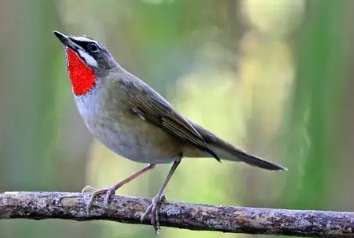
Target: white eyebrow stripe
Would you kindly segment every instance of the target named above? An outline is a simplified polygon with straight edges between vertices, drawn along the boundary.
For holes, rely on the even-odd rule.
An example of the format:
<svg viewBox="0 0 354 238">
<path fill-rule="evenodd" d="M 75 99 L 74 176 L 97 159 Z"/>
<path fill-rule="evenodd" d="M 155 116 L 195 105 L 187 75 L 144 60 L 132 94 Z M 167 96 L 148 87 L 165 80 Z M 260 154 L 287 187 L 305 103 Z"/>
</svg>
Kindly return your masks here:
<svg viewBox="0 0 354 238">
<path fill-rule="evenodd" d="M 98 65 L 96 60 L 90 55 L 84 51 L 80 49 L 79 48 L 78 52 L 81 57 L 86 61 L 86 63 L 92 67 L 97 67 Z"/>
<path fill-rule="evenodd" d="M 94 40 L 92 40 L 82 36 L 77 36 L 73 37 L 70 37 L 76 41 L 85 42 L 92 42 L 98 44 L 98 42 Z"/>
</svg>

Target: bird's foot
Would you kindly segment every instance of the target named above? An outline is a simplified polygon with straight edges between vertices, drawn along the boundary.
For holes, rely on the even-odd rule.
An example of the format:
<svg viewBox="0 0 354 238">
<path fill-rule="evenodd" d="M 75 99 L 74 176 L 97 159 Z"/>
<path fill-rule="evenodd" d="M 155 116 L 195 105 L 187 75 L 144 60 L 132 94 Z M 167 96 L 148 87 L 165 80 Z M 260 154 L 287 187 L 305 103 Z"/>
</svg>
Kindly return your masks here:
<svg viewBox="0 0 354 238">
<path fill-rule="evenodd" d="M 155 232 L 158 233 L 160 229 L 159 216 L 159 212 L 161 203 L 167 201 L 165 195 L 160 195 L 158 194 L 152 198 L 152 202 L 151 203 L 145 211 L 143 215 L 142 215 L 140 219 L 142 223 L 145 220 L 146 216 L 150 215 L 150 218 L 151 224 L 154 228 Z"/>
<path fill-rule="evenodd" d="M 80 191 L 83 193 L 92 193 L 99 190 L 99 189 L 96 188 L 89 185 L 87 185 Z"/>
<path fill-rule="evenodd" d="M 167 198 L 165 194 L 162 194 L 161 196 L 160 203 L 162 203 L 167 202 Z"/>
<path fill-rule="evenodd" d="M 58 206 L 61 204 L 62 200 L 70 198 L 76 198 L 79 196 L 77 195 L 65 195 L 55 198 L 54 203 L 57 207 Z"/>
<path fill-rule="evenodd" d="M 102 189 L 97 189 L 93 187 L 89 186 L 85 186 L 82 191 L 82 192 L 91 193 L 89 201 L 87 204 L 86 209 L 88 215 L 93 204 L 95 197 L 101 194 L 105 194 L 103 205 L 106 209 L 108 207 L 109 201 L 109 200 L 116 190 L 115 187 L 104 188 Z"/>
</svg>

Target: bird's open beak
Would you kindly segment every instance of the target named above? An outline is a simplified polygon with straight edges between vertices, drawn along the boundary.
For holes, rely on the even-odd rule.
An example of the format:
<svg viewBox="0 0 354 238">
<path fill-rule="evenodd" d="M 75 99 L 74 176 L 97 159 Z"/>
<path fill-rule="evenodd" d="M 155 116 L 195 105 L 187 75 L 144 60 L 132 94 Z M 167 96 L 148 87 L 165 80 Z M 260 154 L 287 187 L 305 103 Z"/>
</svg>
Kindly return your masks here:
<svg viewBox="0 0 354 238">
<path fill-rule="evenodd" d="M 78 44 L 77 44 L 68 36 L 67 36 L 64 34 L 58 31 L 55 31 L 53 32 L 55 36 L 59 39 L 64 46 L 69 47 L 76 51 L 81 48 Z"/>
</svg>

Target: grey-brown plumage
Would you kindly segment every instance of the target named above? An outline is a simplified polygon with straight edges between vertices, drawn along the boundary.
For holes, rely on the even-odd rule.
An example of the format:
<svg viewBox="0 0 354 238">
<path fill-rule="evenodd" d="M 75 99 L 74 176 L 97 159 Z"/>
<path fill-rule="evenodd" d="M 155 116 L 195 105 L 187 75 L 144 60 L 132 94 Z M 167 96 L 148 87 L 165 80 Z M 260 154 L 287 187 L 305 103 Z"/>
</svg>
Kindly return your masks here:
<svg viewBox="0 0 354 238">
<path fill-rule="evenodd" d="M 107 49 L 94 40 L 84 37 L 70 37 L 58 32 L 54 33 L 65 46 L 74 50 L 86 65 L 93 69 L 97 78 L 94 87 L 84 95 L 76 95 L 75 99 L 80 113 L 90 131 L 104 144 L 115 152 L 129 159 L 139 162 L 149 163 L 151 166 L 139 171 L 111 188 L 102 190 L 98 192 L 107 192 L 107 202 L 111 194 L 118 188 L 149 169 L 153 168 L 155 164 L 164 163 L 173 163 L 171 170 L 159 193 L 154 197 L 151 207 L 143 217 L 147 214 L 152 213 L 151 219 L 154 226 L 158 228 L 158 218 L 157 213 L 163 190 L 179 163 L 182 157 L 212 157 L 218 160 L 224 159 L 234 161 L 239 161 L 268 170 L 284 170 L 284 167 L 249 154 L 236 148 L 202 127 L 187 119 L 174 110 L 167 100 L 161 96 L 147 84 L 121 67 L 114 59 Z"/>
<path fill-rule="evenodd" d="M 141 121 L 140 123 L 149 125 L 153 128 L 156 127 L 160 128 L 163 132 L 172 136 L 172 140 L 176 140 L 179 147 L 175 152 L 175 156 L 183 155 L 189 157 L 213 157 L 219 160 L 223 159 L 235 161 L 242 161 L 251 165 L 270 170 L 282 170 L 282 167 L 274 163 L 263 160 L 240 150 L 219 138 L 212 133 L 198 125 L 186 119 L 175 111 L 167 101 L 150 87 L 138 78 L 122 69 L 118 73 L 114 73 L 113 80 L 109 82 L 110 86 L 108 87 L 112 92 L 108 94 L 114 94 L 118 91 L 122 91 L 126 100 L 128 108 L 126 110 L 136 115 Z M 112 102 L 109 102 L 109 105 L 113 106 Z M 168 158 L 166 162 L 170 162 Z"/>
</svg>

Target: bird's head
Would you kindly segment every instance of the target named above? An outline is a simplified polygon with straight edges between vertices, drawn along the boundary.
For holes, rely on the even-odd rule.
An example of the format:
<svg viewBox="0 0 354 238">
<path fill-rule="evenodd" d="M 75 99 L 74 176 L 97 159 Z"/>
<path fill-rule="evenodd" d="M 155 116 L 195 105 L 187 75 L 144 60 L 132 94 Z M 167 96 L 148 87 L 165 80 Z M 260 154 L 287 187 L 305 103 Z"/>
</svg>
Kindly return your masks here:
<svg viewBox="0 0 354 238">
<path fill-rule="evenodd" d="M 61 41 L 65 48 L 67 63 L 67 68 L 70 80 L 71 80 L 73 91 L 76 96 L 84 95 L 93 89 L 96 85 L 99 78 L 102 78 L 118 65 L 108 50 L 103 45 L 92 39 L 81 36 L 68 36 L 55 30 L 54 32 L 55 36 Z"/>
</svg>

